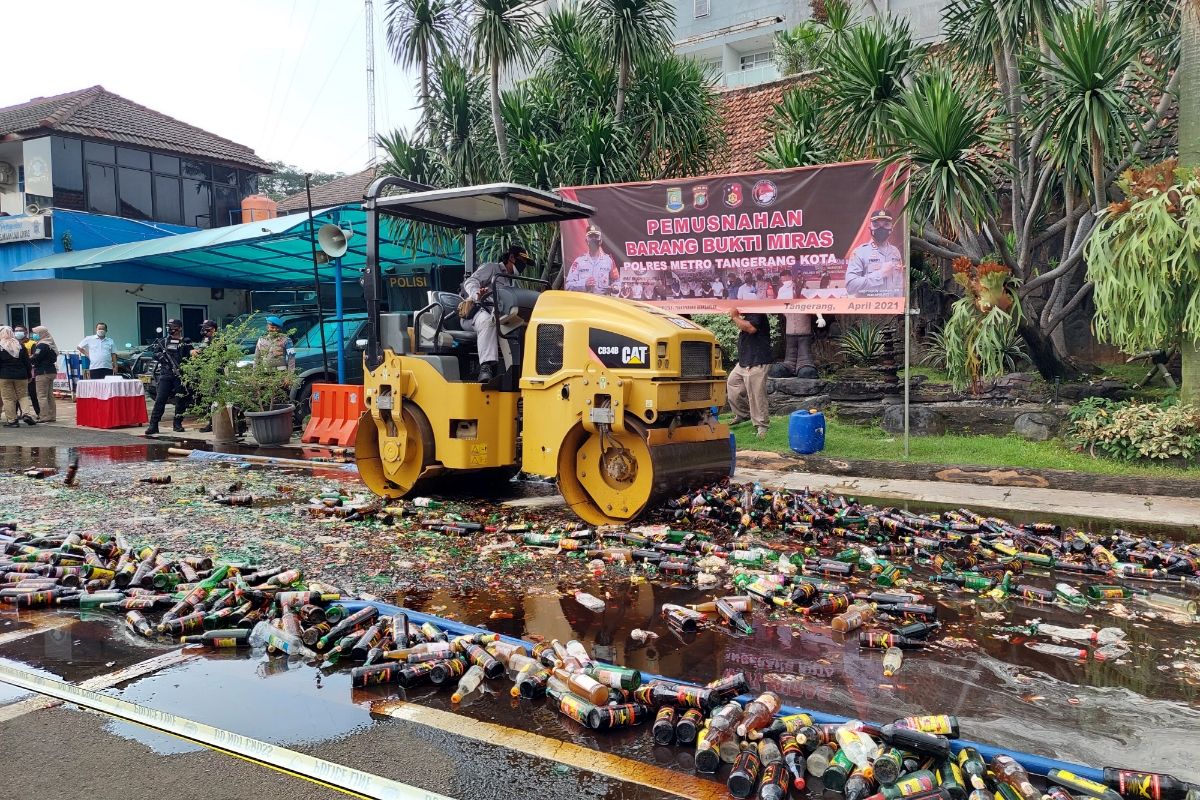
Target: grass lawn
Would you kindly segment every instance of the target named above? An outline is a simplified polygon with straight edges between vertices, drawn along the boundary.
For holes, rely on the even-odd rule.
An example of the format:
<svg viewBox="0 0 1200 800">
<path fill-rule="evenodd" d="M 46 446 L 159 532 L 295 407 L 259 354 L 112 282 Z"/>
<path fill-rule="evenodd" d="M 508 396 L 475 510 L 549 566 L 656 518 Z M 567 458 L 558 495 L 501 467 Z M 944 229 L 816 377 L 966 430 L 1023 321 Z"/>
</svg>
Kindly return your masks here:
<svg viewBox="0 0 1200 800">
<path fill-rule="evenodd" d="M 970 435 L 910 437 L 910 461 L 917 463 L 1014 467 L 1067 470 L 1099 474 L 1200 478 L 1200 468 L 1187 469 L 1158 465 L 1129 464 L 1073 451 L 1059 441 L 1031 442 L 1016 436 Z M 904 461 L 902 436 L 892 436 L 877 426 L 868 427 L 841 422 L 827 415 L 826 448 L 818 455 L 833 458 Z M 766 439 L 757 439 L 752 423 L 743 423 L 733 427 L 739 449 L 789 452 L 786 417 L 773 417 Z"/>
</svg>

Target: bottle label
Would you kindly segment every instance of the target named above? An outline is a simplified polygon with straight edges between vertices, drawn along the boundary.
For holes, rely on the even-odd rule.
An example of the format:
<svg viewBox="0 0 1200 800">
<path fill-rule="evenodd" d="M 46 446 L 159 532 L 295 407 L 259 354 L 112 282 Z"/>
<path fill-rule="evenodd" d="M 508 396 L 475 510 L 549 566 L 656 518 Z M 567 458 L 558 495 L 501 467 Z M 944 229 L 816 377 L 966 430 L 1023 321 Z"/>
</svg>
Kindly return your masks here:
<svg viewBox="0 0 1200 800">
<path fill-rule="evenodd" d="M 598 707 L 600 714 L 599 719 L 600 723 L 597 727 L 601 729 L 632 726 L 640 721 L 638 712 L 645 707 L 635 704 L 622 704 L 624 705 Z"/>
<path fill-rule="evenodd" d="M 933 781 L 929 775 L 917 775 L 907 777 L 895 783 L 895 789 L 899 792 L 901 796 L 907 796 L 915 794 L 919 792 L 933 788 Z"/>
<path fill-rule="evenodd" d="M 562 713 L 577 722 L 587 727 L 588 725 L 588 713 L 595 707 L 581 698 L 569 694 L 562 697 L 559 704 L 559 708 Z"/>
<path fill-rule="evenodd" d="M 1108 787 L 1099 783 L 1074 774 L 1068 771 L 1062 770 L 1057 770 L 1054 775 L 1067 785 L 1080 789 L 1090 794 L 1101 797 L 1108 791 Z"/>
<path fill-rule="evenodd" d="M 1127 771 L 1118 771 L 1119 793 L 1126 797 L 1139 797 L 1151 800 L 1161 800 L 1161 786 L 1158 774 Z"/>
<path fill-rule="evenodd" d="M 946 736 L 952 735 L 953 727 L 949 715 L 936 715 L 915 716 L 903 718 L 897 724 L 903 727 L 931 734 Z"/>
</svg>

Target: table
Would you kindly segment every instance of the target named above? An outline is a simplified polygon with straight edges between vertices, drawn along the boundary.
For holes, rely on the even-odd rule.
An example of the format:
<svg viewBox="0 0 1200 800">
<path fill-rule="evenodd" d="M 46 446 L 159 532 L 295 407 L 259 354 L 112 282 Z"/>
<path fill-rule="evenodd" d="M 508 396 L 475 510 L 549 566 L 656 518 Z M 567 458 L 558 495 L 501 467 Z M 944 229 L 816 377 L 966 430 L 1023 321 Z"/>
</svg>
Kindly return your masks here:
<svg viewBox="0 0 1200 800">
<path fill-rule="evenodd" d="M 105 429 L 137 426 L 148 423 L 144 385 L 140 380 L 83 380 L 78 382 L 76 389 L 76 424 L 80 426 Z"/>
</svg>

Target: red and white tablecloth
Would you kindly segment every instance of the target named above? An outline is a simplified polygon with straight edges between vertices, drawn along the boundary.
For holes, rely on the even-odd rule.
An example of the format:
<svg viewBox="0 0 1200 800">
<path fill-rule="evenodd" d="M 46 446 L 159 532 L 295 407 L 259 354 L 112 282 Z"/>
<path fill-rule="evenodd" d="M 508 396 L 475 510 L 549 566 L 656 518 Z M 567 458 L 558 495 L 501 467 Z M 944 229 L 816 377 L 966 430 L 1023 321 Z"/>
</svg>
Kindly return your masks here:
<svg viewBox="0 0 1200 800">
<path fill-rule="evenodd" d="M 78 382 L 76 389 L 76 424 L 80 426 L 108 429 L 141 425 L 148 422 L 144 386 L 140 380 L 84 380 Z"/>
</svg>

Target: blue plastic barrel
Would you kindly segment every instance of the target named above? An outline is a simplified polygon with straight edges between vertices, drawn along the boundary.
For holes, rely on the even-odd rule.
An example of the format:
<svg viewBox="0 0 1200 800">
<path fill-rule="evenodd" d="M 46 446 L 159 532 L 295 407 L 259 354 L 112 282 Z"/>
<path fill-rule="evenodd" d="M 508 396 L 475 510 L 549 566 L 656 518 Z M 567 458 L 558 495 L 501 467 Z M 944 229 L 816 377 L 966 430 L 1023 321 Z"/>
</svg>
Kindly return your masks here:
<svg viewBox="0 0 1200 800">
<path fill-rule="evenodd" d="M 788 431 L 790 449 L 799 454 L 810 454 L 821 451 L 825 445 L 825 418 L 822 412 L 812 412 L 805 410 L 797 410 L 790 415 Z"/>
</svg>

